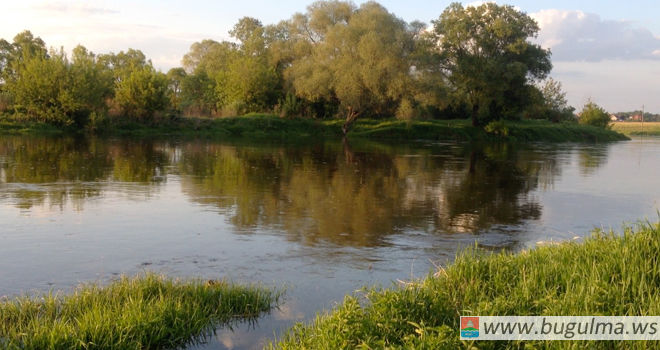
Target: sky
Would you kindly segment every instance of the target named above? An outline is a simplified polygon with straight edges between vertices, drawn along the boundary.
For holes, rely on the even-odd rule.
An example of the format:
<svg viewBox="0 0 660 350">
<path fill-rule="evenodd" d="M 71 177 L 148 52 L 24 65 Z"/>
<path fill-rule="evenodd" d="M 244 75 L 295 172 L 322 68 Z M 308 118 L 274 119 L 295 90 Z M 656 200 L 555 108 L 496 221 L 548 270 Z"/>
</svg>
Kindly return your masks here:
<svg viewBox="0 0 660 350">
<path fill-rule="evenodd" d="M 68 51 L 80 44 L 97 53 L 117 52 L 131 48 L 140 49 L 151 59 L 156 67 L 165 71 L 180 64 L 181 59 L 192 43 L 203 39 L 230 40 L 228 32 L 242 16 L 256 17 L 266 25 L 290 18 L 296 12 L 303 12 L 312 1 L 284 0 L 276 1 L 242 0 L 238 1 L 210 0 L 87 0 L 52 1 L 36 0 L 0 0 L 0 37 L 10 41 L 18 33 L 27 29 L 44 40 L 49 47 L 62 47 Z M 500 0 L 496 3 L 513 5 L 539 22 L 540 30 L 537 42 L 552 51 L 553 70 L 551 76 L 562 83 L 570 105 L 579 109 L 590 99 L 612 112 L 638 110 L 645 106 L 646 111 L 660 113 L 660 3 L 656 0 L 601 1 L 561 0 L 511 0 L 507 2 Z M 427 23 L 438 18 L 451 1 L 381 0 L 381 4 L 406 21 L 420 20 Z M 358 5 L 365 1 L 353 1 Z"/>
</svg>

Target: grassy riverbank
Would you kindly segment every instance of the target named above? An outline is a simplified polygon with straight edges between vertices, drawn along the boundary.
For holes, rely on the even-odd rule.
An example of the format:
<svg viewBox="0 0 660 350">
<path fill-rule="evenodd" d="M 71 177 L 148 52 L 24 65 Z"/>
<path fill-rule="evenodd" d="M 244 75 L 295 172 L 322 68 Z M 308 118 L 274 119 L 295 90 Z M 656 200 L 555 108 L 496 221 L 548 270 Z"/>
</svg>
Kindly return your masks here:
<svg viewBox="0 0 660 350">
<path fill-rule="evenodd" d="M 612 128 L 613 130 L 626 135 L 633 136 L 660 136 L 660 122 L 647 122 L 643 123 L 639 122 L 614 122 Z"/>
<path fill-rule="evenodd" d="M 206 281 L 196 280 L 184 282 L 152 274 L 148 274 L 133 278 L 123 278 L 104 287 L 93 284 L 79 286 L 72 295 L 46 295 L 37 298 L 25 297 L 9 300 L 0 298 L 0 349 L 148 349 L 175 348 L 195 338 L 213 326 L 225 324 L 235 320 L 251 319 L 271 309 L 277 302 L 278 294 L 264 288 L 235 286 L 221 281 Z"/>
<path fill-rule="evenodd" d="M 352 138 L 406 140 L 424 139 L 431 140 L 455 140 L 462 141 L 500 139 L 504 138 L 515 141 L 582 142 L 599 142 L 623 140 L 627 139 L 624 135 L 605 129 L 571 123 L 553 123 L 545 121 L 509 121 L 501 123 L 498 128 L 489 132 L 481 128 L 473 128 L 468 120 L 442 120 L 414 121 L 357 119 L 348 135 Z M 99 124 L 93 132 L 106 135 L 148 137 L 169 136 L 260 139 L 342 138 L 341 127 L 343 120 L 285 119 L 270 115 L 255 114 L 239 117 L 210 119 L 206 118 L 161 118 L 147 122 L 128 121 L 123 119 L 109 120 Z M 52 133 L 58 130 L 47 125 L 36 123 L 23 123 L 0 117 L 0 133 Z"/>
<path fill-rule="evenodd" d="M 21 121 L 12 119 L 12 118 L 0 115 L 0 135 L 5 134 L 61 134 L 67 131 L 48 124 L 28 121 Z"/>
<path fill-rule="evenodd" d="M 592 237 L 580 243 L 573 242 L 541 247 L 519 253 L 484 253 L 472 250 L 460 255 L 452 265 L 423 280 L 390 289 L 372 289 L 346 298 L 343 303 L 329 314 L 320 316 L 311 324 L 298 324 L 271 347 L 285 349 L 339 349 L 362 348 L 470 349 L 474 347 L 486 349 L 523 349 L 608 348 L 635 349 L 656 348 L 656 342 L 575 342 L 460 342 L 458 333 L 460 315 L 660 315 L 660 222 L 627 229 L 622 236 L 596 231 Z"/>
</svg>

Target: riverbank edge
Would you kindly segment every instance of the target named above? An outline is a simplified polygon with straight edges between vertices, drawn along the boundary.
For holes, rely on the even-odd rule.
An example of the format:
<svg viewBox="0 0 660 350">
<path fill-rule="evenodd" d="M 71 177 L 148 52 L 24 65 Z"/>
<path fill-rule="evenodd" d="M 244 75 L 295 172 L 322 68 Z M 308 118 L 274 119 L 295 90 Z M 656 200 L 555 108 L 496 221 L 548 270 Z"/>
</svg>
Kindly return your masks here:
<svg viewBox="0 0 660 350">
<path fill-rule="evenodd" d="M 628 140 L 628 136 L 606 129 L 570 123 L 555 123 L 531 120 L 503 122 L 489 132 L 481 128 L 471 127 L 469 120 L 439 120 L 417 121 L 358 119 L 348 134 L 348 138 L 359 138 L 378 140 L 443 140 L 466 141 L 499 140 L 530 142 L 542 141 L 549 142 L 606 142 Z M 267 115 L 249 115 L 240 117 L 218 118 L 163 118 L 146 122 L 119 120 L 99 124 L 97 128 L 85 132 L 106 136 L 131 137 L 166 137 L 236 139 L 269 139 L 282 140 L 327 138 L 334 139 L 342 137 L 341 128 L 343 120 L 317 120 L 298 118 L 290 119 Z M 0 118 L 0 134 L 42 134 L 51 135 L 76 133 L 69 129 L 61 129 L 42 123 L 14 121 L 6 117 Z"/>
<path fill-rule="evenodd" d="M 611 231 L 595 230 L 592 236 L 583 240 L 546 245 L 515 253 L 506 252 L 490 253 L 474 248 L 461 253 L 452 264 L 421 280 L 401 283 L 388 289 L 368 288 L 346 297 L 342 303 L 329 313 L 320 314 L 310 323 L 298 323 L 277 341 L 269 345 L 270 349 L 405 348 L 410 349 L 471 349 L 475 347 L 493 349 L 520 349 L 603 348 L 640 349 L 656 346 L 652 341 L 625 342 L 547 341 L 485 342 L 463 341 L 459 339 L 460 316 L 495 315 L 545 315 L 560 316 L 583 315 L 614 315 L 618 316 L 655 315 L 660 314 L 660 268 L 657 263 L 660 250 L 660 222 L 653 224 L 647 222 L 624 228 L 622 236 Z"/>
<path fill-rule="evenodd" d="M 237 322 L 254 320 L 277 306 L 281 293 L 275 290 L 255 285 L 239 285 L 220 280 L 202 280 L 198 279 L 180 280 L 153 273 L 148 272 L 132 277 L 122 277 L 104 286 L 94 283 L 79 285 L 71 294 L 49 293 L 44 295 L 0 298 L 0 349 L 103 349 L 176 348 L 209 335 L 217 326 L 230 325 Z"/>
</svg>

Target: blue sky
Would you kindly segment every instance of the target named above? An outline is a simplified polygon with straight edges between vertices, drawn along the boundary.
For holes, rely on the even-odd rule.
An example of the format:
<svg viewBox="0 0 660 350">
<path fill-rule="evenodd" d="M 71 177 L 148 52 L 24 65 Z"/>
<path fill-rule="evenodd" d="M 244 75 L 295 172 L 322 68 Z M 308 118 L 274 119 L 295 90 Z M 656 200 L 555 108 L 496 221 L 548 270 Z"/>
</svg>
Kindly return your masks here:
<svg viewBox="0 0 660 350">
<path fill-rule="evenodd" d="M 553 51 L 553 77 L 562 82 L 571 105 L 579 108 L 590 98 L 612 112 L 639 109 L 643 103 L 647 110 L 660 113 L 660 2 L 648 0 L 630 0 L 625 2 L 585 1 L 531 1 L 514 0 L 500 3 L 516 6 L 537 20 L 541 28 L 538 42 Z M 26 29 L 43 38 L 49 46 L 60 47 L 70 50 L 79 43 L 96 52 L 120 51 L 129 48 L 142 49 L 159 69 L 166 70 L 177 65 L 192 43 L 207 38 L 218 40 L 228 39 L 228 31 L 241 16 L 256 17 L 266 24 L 289 18 L 294 12 L 303 12 L 310 1 L 281 0 L 274 1 L 243 0 L 239 1 L 181 0 L 139 1 L 71 0 L 67 1 L 21 0 L 2 5 L 4 11 L 0 23 L 0 37 L 10 40 L 16 33 Z M 382 0 L 381 4 L 406 21 L 420 20 L 428 23 L 440 15 L 451 1 L 404 1 Z"/>
</svg>

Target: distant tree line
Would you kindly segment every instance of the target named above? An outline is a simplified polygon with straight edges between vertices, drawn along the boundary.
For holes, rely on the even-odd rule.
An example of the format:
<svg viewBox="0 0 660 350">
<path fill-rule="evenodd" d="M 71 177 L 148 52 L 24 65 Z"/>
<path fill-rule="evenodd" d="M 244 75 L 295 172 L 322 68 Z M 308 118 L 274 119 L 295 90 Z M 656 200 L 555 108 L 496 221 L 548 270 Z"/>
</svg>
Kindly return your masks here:
<svg viewBox="0 0 660 350">
<path fill-rule="evenodd" d="M 405 22 L 374 1 L 359 6 L 343 1 L 319 1 L 308 6 L 307 11 L 273 25 L 263 25 L 258 19 L 243 17 L 229 33 L 234 41 L 216 41 L 209 39 L 194 43 L 182 60 L 182 66 L 162 73 L 138 50 L 97 55 L 78 45 L 69 56 L 61 50 L 47 50 L 45 43 L 27 31 L 20 33 L 10 42 L 0 39 L 0 110 L 19 116 L 63 126 L 93 127 L 108 115 L 145 121 L 157 115 L 220 116 L 260 112 L 276 113 L 284 117 L 343 118 L 345 132 L 356 118 L 471 118 L 473 125 L 482 126 L 499 119 L 539 118 L 557 121 L 573 119 L 573 109 L 568 106 L 560 83 L 546 77 L 552 68 L 549 51 L 530 41 L 539 31 L 537 22 L 511 6 L 491 3 L 466 7 L 453 3 L 428 27 L 420 22 Z"/>
</svg>

